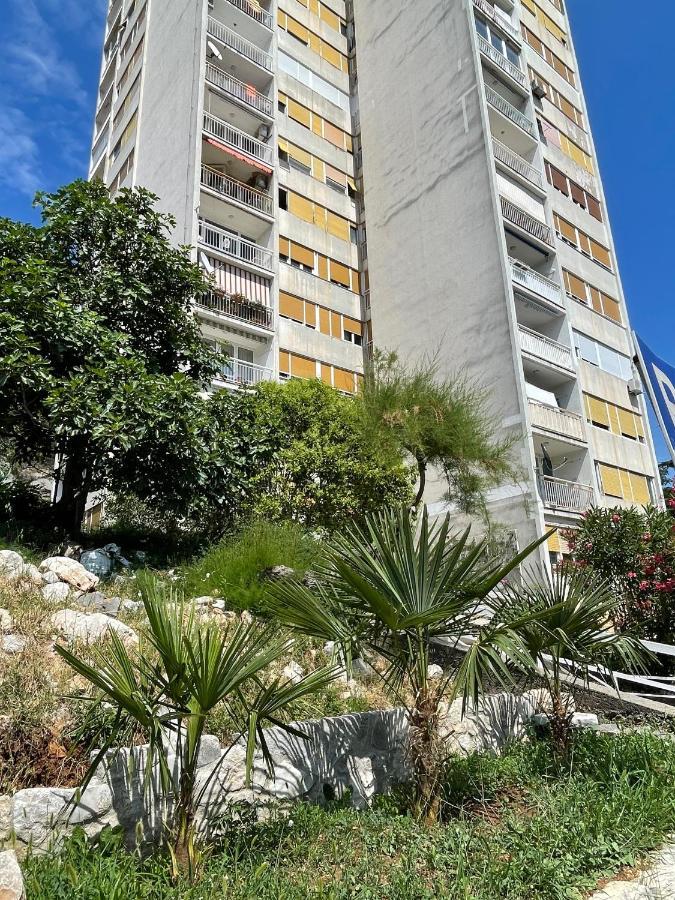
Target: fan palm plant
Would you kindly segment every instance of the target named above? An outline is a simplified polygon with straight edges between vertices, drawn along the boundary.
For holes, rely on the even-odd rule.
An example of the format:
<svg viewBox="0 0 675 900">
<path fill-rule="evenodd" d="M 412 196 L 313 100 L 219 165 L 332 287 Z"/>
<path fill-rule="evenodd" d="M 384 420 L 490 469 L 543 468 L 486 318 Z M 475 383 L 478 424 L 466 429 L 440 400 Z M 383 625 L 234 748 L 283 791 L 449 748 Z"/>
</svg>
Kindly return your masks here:
<svg viewBox="0 0 675 900">
<path fill-rule="evenodd" d="M 413 810 L 419 819 L 434 822 L 439 812 L 440 786 L 445 757 L 439 733 L 440 701 L 462 696 L 465 702 L 477 700 L 487 680 L 510 683 L 509 660 L 526 667 L 530 658 L 517 630 L 517 617 L 506 627 L 493 614 L 490 624 L 480 625 L 483 604 L 491 605 L 490 595 L 495 587 L 527 557 L 539 541 L 503 565 L 490 560 L 485 543 L 470 544 L 468 530 L 458 537 L 450 537 L 449 517 L 432 527 L 425 507 L 418 527 L 410 510 L 384 511 L 367 517 L 363 526 L 355 526 L 333 539 L 312 589 L 297 583 L 282 583 L 268 587 L 268 604 L 280 621 L 304 634 L 335 642 L 336 650 L 348 671 L 353 658 L 366 650 L 380 654 L 387 663 L 380 677 L 393 700 L 407 709 L 410 725 L 410 753 L 415 792 Z M 434 640 L 440 637 L 472 640 L 471 647 L 456 671 L 436 680 L 429 677 L 430 654 Z"/>
<path fill-rule="evenodd" d="M 293 642 L 277 628 L 253 623 L 224 629 L 213 623 L 201 625 L 174 595 L 166 596 L 157 585 L 145 584 L 142 597 L 148 621 L 146 645 L 135 651 L 128 649 L 113 632 L 108 642 L 91 650 L 86 660 L 63 645 L 55 648 L 62 658 L 97 691 L 97 700 L 112 704 L 116 712 L 114 725 L 92 763 L 84 781 L 85 786 L 108 750 L 121 746 L 131 727 L 140 728 L 148 742 L 145 785 L 149 785 L 151 769 L 158 768 L 162 792 L 174 804 L 167 835 L 175 872 L 185 871 L 194 876 L 200 857 L 196 816 L 210 781 L 198 788 L 197 775 L 200 749 L 208 714 L 219 704 L 225 704 L 230 717 L 247 743 L 247 779 L 250 775 L 257 742 L 271 767 L 262 725 L 272 722 L 303 738 L 304 733 L 279 721 L 279 713 L 289 704 L 331 682 L 339 671 L 337 666 L 322 668 L 294 684 L 281 677 L 266 678 L 266 669 L 286 657 Z M 174 752 L 177 765 L 171 763 Z"/>
<path fill-rule="evenodd" d="M 542 579 L 538 573 L 522 585 L 504 586 L 502 608 L 505 621 L 518 622 L 514 626 L 542 676 L 550 701 L 548 713 L 553 744 L 559 754 L 566 754 L 570 744 L 573 702 L 570 692 L 566 688 L 565 674 L 587 686 L 592 670 L 602 677 L 611 677 L 611 665 L 620 665 L 628 671 L 639 671 L 650 656 L 636 636 L 628 632 L 618 633 L 612 625 L 619 603 L 609 584 L 590 571 L 565 567 Z"/>
</svg>

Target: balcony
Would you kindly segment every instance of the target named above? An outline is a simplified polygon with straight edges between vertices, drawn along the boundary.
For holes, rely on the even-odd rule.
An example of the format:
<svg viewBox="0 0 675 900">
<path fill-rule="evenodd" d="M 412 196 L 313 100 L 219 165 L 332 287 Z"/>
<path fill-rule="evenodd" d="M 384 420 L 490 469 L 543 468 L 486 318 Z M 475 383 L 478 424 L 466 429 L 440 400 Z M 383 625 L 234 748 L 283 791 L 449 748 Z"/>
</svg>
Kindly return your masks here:
<svg viewBox="0 0 675 900">
<path fill-rule="evenodd" d="M 550 227 L 546 224 L 535 218 L 514 203 L 503 196 L 500 196 L 502 213 L 505 219 L 535 238 L 551 247 L 554 247 L 553 233 Z"/>
<path fill-rule="evenodd" d="M 562 287 L 557 283 L 521 263 L 511 258 L 512 281 L 519 286 L 558 306 L 561 310 L 565 309 Z"/>
<path fill-rule="evenodd" d="M 272 312 L 270 308 L 241 296 L 231 296 L 220 291 L 211 291 L 196 300 L 196 306 L 201 309 L 207 310 L 221 316 L 264 329 L 268 331 L 273 331 L 273 321 Z"/>
<path fill-rule="evenodd" d="M 263 381 L 270 380 L 274 380 L 274 374 L 273 369 L 256 364 L 246 362 L 236 359 L 230 359 L 220 372 L 216 380 L 224 384 L 242 387 L 254 386 Z"/>
<path fill-rule="evenodd" d="M 239 204 L 249 209 L 266 216 L 273 217 L 273 200 L 270 195 L 251 187 L 207 166 L 201 165 L 201 185 L 221 197 Z"/>
<path fill-rule="evenodd" d="M 230 4 L 248 15 L 255 20 L 271 30 L 274 25 L 274 20 L 272 15 L 268 12 L 260 7 L 258 3 L 251 0 L 227 0 Z"/>
<path fill-rule="evenodd" d="M 254 243 L 199 219 L 199 240 L 201 244 L 219 253 L 258 268 L 268 271 L 273 271 L 273 252 L 267 248 Z"/>
<path fill-rule="evenodd" d="M 209 113 L 205 112 L 204 117 L 203 129 L 205 133 L 231 148 L 244 154 L 253 160 L 257 160 L 269 166 L 273 166 L 273 147 L 260 141 Z"/>
<path fill-rule="evenodd" d="M 254 44 L 248 41 L 210 16 L 208 22 L 208 33 L 217 40 L 247 59 L 271 73 L 273 69 L 273 63 L 272 56 Z"/>
<path fill-rule="evenodd" d="M 512 122 L 517 125 L 532 137 L 537 139 L 537 129 L 535 123 L 527 116 L 515 107 L 500 94 L 488 85 L 485 85 L 486 96 L 488 103 L 510 120 Z"/>
<path fill-rule="evenodd" d="M 522 70 L 488 42 L 482 35 L 476 33 L 479 48 L 481 53 L 505 73 L 522 88 L 526 88 L 527 82 L 527 78 L 525 74 Z"/>
<path fill-rule="evenodd" d="M 573 373 L 575 371 L 574 360 L 571 349 L 548 338 L 520 324 L 519 329 L 520 344 L 522 352 Z"/>
<path fill-rule="evenodd" d="M 251 108 L 269 117 L 273 116 L 273 104 L 270 99 L 257 91 L 254 87 L 243 82 L 226 73 L 211 63 L 207 62 L 206 69 L 206 78 L 209 83 Z"/>
<path fill-rule="evenodd" d="M 550 509 L 581 513 L 590 508 L 594 501 L 594 492 L 592 486 L 546 476 L 539 475 L 537 479 L 539 494 L 544 506 Z"/>
<path fill-rule="evenodd" d="M 517 28 L 504 16 L 500 16 L 493 5 L 487 0 L 473 0 L 474 6 L 480 10 L 490 21 L 494 23 L 517 42 L 521 43 L 522 39 L 521 35 Z"/>
<path fill-rule="evenodd" d="M 541 171 L 537 168 L 529 163 L 522 157 L 513 151 L 500 141 L 493 137 L 493 148 L 495 159 L 507 166 L 513 171 L 541 189 L 543 189 L 543 176 Z"/>
<path fill-rule="evenodd" d="M 582 417 L 575 413 L 552 406 L 548 406 L 533 400 L 528 401 L 531 423 L 533 427 L 574 441 L 585 442 Z"/>
</svg>

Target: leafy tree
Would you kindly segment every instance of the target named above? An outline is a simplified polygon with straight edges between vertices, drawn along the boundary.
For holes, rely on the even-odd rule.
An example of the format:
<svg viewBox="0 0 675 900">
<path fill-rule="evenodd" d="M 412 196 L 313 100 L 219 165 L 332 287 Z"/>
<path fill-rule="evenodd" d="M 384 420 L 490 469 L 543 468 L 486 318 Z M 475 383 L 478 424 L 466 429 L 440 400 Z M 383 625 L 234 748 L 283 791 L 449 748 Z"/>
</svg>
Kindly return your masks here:
<svg viewBox="0 0 675 900">
<path fill-rule="evenodd" d="M 406 708 L 410 723 L 410 753 L 414 776 L 413 813 L 422 820 L 433 823 L 438 818 L 442 777 L 447 757 L 439 731 L 441 701 L 459 696 L 476 702 L 488 678 L 510 683 L 508 660 L 526 668 L 532 662 L 518 630 L 523 623 L 511 615 L 508 626 L 501 623 L 501 598 L 493 595 L 495 587 L 533 551 L 540 540 L 503 565 L 488 558 L 485 543 L 470 545 L 468 530 L 458 538 L 449 535 L 449 517 L 436 526 L 430 526 L 425 506 L 418 529 L 410 510 L 387 510 L 367 516 L 364 526 L 355 525 L 331 540 L 324 565 L 317 567 L 316 586 L 311 589 L 295 581 L 268 586 L 268 606 L 282 623 L 312 637 L 334 641 L 340 657 L 350 666 L 352 658 L 365 650 L 380 654 L 387 664 L 379 675 L 394 702 Z M 440 637 L 474 641 L 457 670 L 439 679 L 429 678 L 429 662 L 433 639 Z M 490 623 L 482 626 L 476 614 L 487 606 L 494 614 Z"/>
<path fill-rule="evenodd" d="M 412 494 L 410 473 L 400 455 L 383 459 L 375 446 L 371 445 L 361 429 L 356 402 L 317 380 L 293 380 L 285 384 L 263 383 L 250 397 L 242 399 L 241 408 L 248 407 L 247 415 L 257 436 L 259 472 L 253 477 L 250 488 L 252 510 L 255 515 L 276 520 L 292 519 L 312 528 L 321 527 L 334 530 L 384 505 L 397 505 L 409 501 Z"/>
<path fill-rule="evenodd" d="M 201 856 L 197 816 L 199 806 L 213 779 L 198 783 L 199 757 L 207 716 L 219 704 L 225 704 L 232 720 L 247 741 L 247 774 L 251 771 L 257 741 L 266 753 L 263 724 L 275 724 L 303 738 L 304 733 L 279 721 L 279 713 L 291 703 L 327 685 L 337 674 L 336 667 L 323 667 L 292 684 L 280 676 L 271 678 L 266 670 L 287 656 L 292 642 L 275 627 L 240 624 L 226 631 L 213 623 L 201 625 L 173 594 L 168 596 L 155 584 L 143 585 L 143 601 L 148 621 L 144 645 L 130 651 L 113 632 L 109 642 L 95 646 L 86 658 L 59 644 L 55 649 L 74 671 L 96 689 L 92 704 L 110 703 L 116 711 L 115 719 L 83 782 L 86 786 L 109 749 L 122 747 L 129 732 L 139 728 L 149 742 L 146 776 L 157 766 L 163 794 L 174 802 L 168 836 L 177 875 L 184 870 L 195 876 Z M 178 765 L 173 767 L 171 757 L 175 748 Z"/>
<path fill-rule="evenodd" d="M 31 463 L 58 455 L 61 460 L 56 518 L 65 529 L 78 530 L 88 492 L 100 488 L 117 488 L 129 479 L 131 489 L 154 499 L 160 484 L 166 496 L 181 482 L 189 489 L 207 480 L 207 472 L 190 454 L 206 426 L 207 404 L 198 392 L 215 370 L 217 360 L 201 341 L 198 327 L 190 312 L 192 300 L 207 288 L 202 275 L 185 250 L 174 249 L 167 239 L 174 220 L 154 210 L 155 196 L 141 189 L 123 191 L 112 201 L 102 183 L 77 181 L 52 194 L 39 194 L 36 201 L 43 211 L 41 228 L 0 219 L 0 428 L 20 462 Z"/>
<path fill-rule="evenodd" d="M 671 643 L 675 640 L 675 545 L 672 514 L 652 506 L 642 508 L 595 508 L 585 514 L 578 529 L 568 530 L 565 534 L 576 566 L 590 569 L 609 583 L 618 602 L 614 612 L 614 622 L 621 630 L 638 628 L 643 637 Z"/>
<path fill-rule="evenodd" d="M 371 364 L 367 369 L 359 399 L 365 430 L 371 442 L 386 454 L 408 453 L 417 467 L 417 491 L 413 504 L 417 509 L 423 500 L 429 466 L 438 467 L 444 474 L 448 489 L 448 498 L 467 512 L 484 511 L 486 491 L 514 474 L 511 458 L 512 441 L 496 439 L 497 426 L 488 414 L 489 400 L 487 392 L 474 382 L 464 377 L 441 377 L 436 360 L 424 360 L 414 367 L 406 367 L 395 354 L 376 352 Z"/>
<path fill-rule="evenodd" d="M 571 722 L 574 710 L 570 690 L 565 691 L 564 675 L 566 671 L 584 684 L 588 685 L 591 666 L 608 675 L 618 660 L 623 670 L 635 671 L 640 669 L 646 656 L 639 639 L 632 634 L 617 632 L 611 624 L 620 602 L 606 582 L 589 569 L 571 570 L 562 569 L 551 576 L 547 573 L 542 581 L 539 576 L 521 585 L 506 585 L 503 589 L 505 614 L 517 620 L 516 628 L 532 659 L 536 662 L 550 701 L 549 718 L 554 748 L 559 755 L 566 756 L 570 746 Z"/>
</svg>

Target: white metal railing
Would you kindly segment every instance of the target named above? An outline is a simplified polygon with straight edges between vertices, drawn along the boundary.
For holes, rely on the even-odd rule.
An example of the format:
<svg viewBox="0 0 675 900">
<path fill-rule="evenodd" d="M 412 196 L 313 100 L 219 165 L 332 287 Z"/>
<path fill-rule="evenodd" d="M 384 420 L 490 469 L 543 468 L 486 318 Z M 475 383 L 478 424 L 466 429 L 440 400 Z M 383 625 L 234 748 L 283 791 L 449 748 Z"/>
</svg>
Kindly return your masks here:
<svg viewBox="0 0 675 900">
<path fill-rule="evenodd" d="M 110 125 L 108 121 L 108 123 L 96 140 L 91 155 L 91 165 L 94 169 L 101 156 L 107 147 L 109 135 Z"/>
<path fill-rule="evenodd" d="M 539 475 L 537 480 L 539 493 L 544 505 L 549 508 L 579 512 L 583 512 L 590 508 L 594 500 L 594 492 L 592 486 L 547 476 Z"/>
<path fill-rule="evenodd" d="M 575 370 L 573 357 L 571 349 L 524 326 L 519 325 L 519 333 L 521 350 L 526 353 L 535 356 L 552 364 L 572 372 Z"/>
<path fill-rule="evenodd" d="M 513 281 L 564 309 L 564 302 L 562 289 L 560 285 L 554 281 L 544 276 L 514 259 L 510 259 L 511 265 L 512 277 Z"/>
<path fill-rule="evenodd" d="M 533 120 L 519 110 L 492 88 L 488 85 L 485 85 L 486 96 L 489 103 L 500 112 L 533 137 L 537 138 L 537 131 L 536 126 Z"/>
<path fill-rule="evenodd" d="M 272 369 L 257 364 L 245 362 L 237 359 L 230 359 L 221 370 L 218 379 L 223 382 L 232 384 L 248 386 L 255 385 L 265 380 L 274 380 L 274 374 Z"/>
<path fill-rule="evenodd" d="M 516 40 L 520 42 L 522 39 L 520 34 L 516 27 L 508 20 L 504 16 L 500 16 L 493 5 L 487 0 L 473 0 L 474 5 L 484 13 L 489 19 L 500 27 Z"/>
<path fill-rule="evenodd" d="M 273 270 L 273 254 L 271 250 L 256 244 L 200 219 L 198 225 L 199 240 L 203 245 L 223 254 L 244 262 L 269 271 Z"/>
<path fill-rule="evenodd" d="M 243 297 L 232 296 L 220 291 L 210 291 L 199 298 L 196 302 L 197 306 L 223 316 L 260 327 L 268 330 L 272 330 L 272 309 L 257 302 L 251 301 Z"/>
<path fill-rule="evenodd" d="M 201 185 L 217 193 L 222 196 L 246 206 L 251 209 L 269 216 L 273 215 L 273 200 L 271 196 L 213 169 L 205 165 L 201 165 Z"/>
<path fill-rule="evenodd" d="M 268 53 L 242 37 L 212 17 L 208 18 L 208 33 L 215 38 L 238 53 L 271 72 L 273 67 L 272 56 Z"/>
<path fill-rule="evenodd" d="M 272 15 L 261 7 L 258 3 L 251 0 L 228 0 L 231 4 L 268 28 L 272 30 L 274 21 Z"/>
<path fill-rule="evenodd" d="M 497 139 L 493 137 L 493 146 L 495 158 L 537 186 L 543 187 L 543 177 L 541 171 L 501 142 Z"/>
<path fill-rule="evenodd" d="M 582 418 L 575 413 L 543 404 L 533 400 L 529 400 L 529 408 L 532 425 L 538 428 L 580 441 L 584 441 Z"/>
<path fill-rule="evenodd" d="M 489 43 L 483 36 L 476 32 L 480 51 L 523 87 L 526 85 L 526 76 L 520 67 L 511 62 L 507 57 Z"/>
<path fill-rule="evenodd" d="M 551 228 L 546 224 L 535 218 L 520 207 L 515 204 L 504 196 L 500 196 L 503 217 L 512 223 L 548 245 L 553 247 L 553 234 Z"/>
<path fill-rule="evenodd" d="M 273 164 L 273 148 L 207 112 L 204 112 L 204 131 L 211 136 L 228 145 L 254 158 L 271 165 Z"/>
<path fill-rule="evenodd" d="M 273 116 L 273 105 L 271 100 L 258 92 L 255 88 L 240 81 L 207 61 L 206 70 L 206 79 L 213 85 L 258 111 L 268 116 Z"/>
</svg>

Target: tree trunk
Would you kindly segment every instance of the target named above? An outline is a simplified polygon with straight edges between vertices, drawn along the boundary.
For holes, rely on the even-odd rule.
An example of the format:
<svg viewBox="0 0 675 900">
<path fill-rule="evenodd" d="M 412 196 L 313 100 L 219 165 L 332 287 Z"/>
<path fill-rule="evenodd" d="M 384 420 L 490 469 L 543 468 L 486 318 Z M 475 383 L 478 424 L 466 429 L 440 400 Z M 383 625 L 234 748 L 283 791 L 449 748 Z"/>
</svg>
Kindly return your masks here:
<svg viewBox="0 0 675 900">
<path fill-rule="evenodd" d="M 417 820 L 429 825 L 435 824 L 438 820 L 440 811 L 444 756 L 438 729 L 438 712 L 439 702 L 437 697 L 425 691 L 418 698 L 412 713 L 410 727 L 410 751 L 415 784 L 415 796 L 413 806 L 413 812 Z"/>
<path fill-rule="evenodd" d="M 418 470 L 418 476 L 419 484 L 417 493 L 414 501 L 413 502 L 413 509 L 417 511 L 422 501 L 426 485 L 426 472 L 427 462 L 425 457 L 420 454 L 416 455 L 416 459 Z"/>
<path fill-rule="evenodd" d="M 64 457 L 60 467 L 60 477 L 59 481 L 60 493 L 53 507 L 57 523 L 69 534 L 80 535 L 89 487 L 86 467 L 83 454 L 73 451 Z"/>
</svg>

